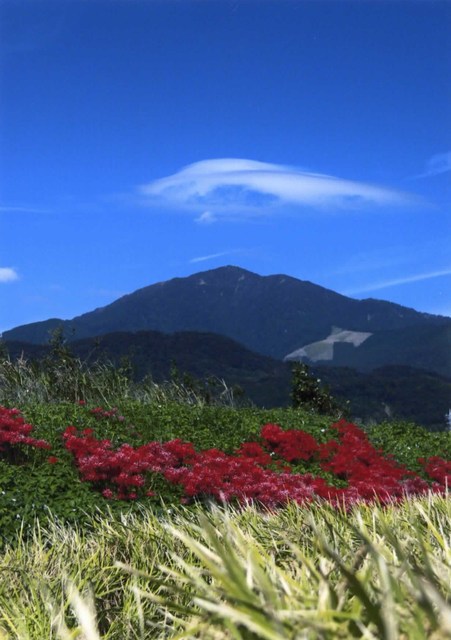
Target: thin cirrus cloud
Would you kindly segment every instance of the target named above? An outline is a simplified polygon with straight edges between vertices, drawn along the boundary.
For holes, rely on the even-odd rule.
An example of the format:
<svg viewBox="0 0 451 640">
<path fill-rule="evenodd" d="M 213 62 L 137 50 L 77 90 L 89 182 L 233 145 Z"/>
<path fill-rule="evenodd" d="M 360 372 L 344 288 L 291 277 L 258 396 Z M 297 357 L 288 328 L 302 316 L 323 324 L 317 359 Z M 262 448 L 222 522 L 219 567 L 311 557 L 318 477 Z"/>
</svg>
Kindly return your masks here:
<svg viewBox="0 0 451 640">
<path fill-rule="evenodd" d="M 30 206 L 0 205 L 0 213 L 10 213 L 14 214 L 27 213 L 39 213 L 37 214 L 45 213 L 43 214 L 51 213 L 51 210 L 49 209 L 42 208 Z"/>
<path fill-rule="evenodd" d="M 446 153 L 436 154 L 430 158 L 426 164 L 426 168 L 425 172 L 415 177 L 419 178 L 423 178 L 430 177 L 441 174 L 446 173 L 451 171 L 451 151 Z"/>
<path fill-rule="evenodd" d="M 189 264 L 194 264 L 207 261 L 226 256 L 233 252 L 228 251 L 230 252 L 221 252 L 207 255 L 193 258 L 189 260 Z"/>
<path fill-rule="evenodd" d="M 380 206 L 413 204 L 417 198 L 411 195 L 391 189 L 339 178 L 328 175 L 308 172 L 294 167 L 251 160 L 223 158 L 200 161 L 185 167 L 173 174 L 140 187 L 140 192 L 149 206 L 153 204 L 190 212 L 196 215 L 197 222 L 210 223 L 222 218 L 268 214 L 280 209 L 310 209 L 334 211 L 346 209 L 353 210 L 368 206 Z"/>
<path fill-rule="evenodd" d="M 419 274 L 376 282 L 359 287 L 343 292 L 346 295 L 352 295 L 375 291 L 395 286 L 417 282 L 431 279 L 439 277 L 451 275 L 451 266 L 442 270 L 430 271 Z"/>
<path fill-rule="evenodd" d="M 8 267 L 0 267 L 0 283 L 6 283 L 18 280 L 19 276 L 17 272 L 14 268 Z"/>
</svg>

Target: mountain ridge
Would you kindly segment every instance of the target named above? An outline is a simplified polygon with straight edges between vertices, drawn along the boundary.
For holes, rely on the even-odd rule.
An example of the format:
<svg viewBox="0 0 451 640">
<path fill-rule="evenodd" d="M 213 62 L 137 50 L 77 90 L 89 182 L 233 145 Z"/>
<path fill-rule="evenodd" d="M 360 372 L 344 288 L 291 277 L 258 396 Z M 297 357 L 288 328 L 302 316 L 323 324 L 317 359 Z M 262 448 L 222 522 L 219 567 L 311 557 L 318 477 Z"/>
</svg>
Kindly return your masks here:
<svg viewBox="0 0 451 640">
<path fill-rule="evenodd" d="M 356 300 L 310 282 L 301 280 L 282 274 L 262 276 L 236 266 L 230 265 L 155 283 L 125 295 L 105 306 L 67 320 L 51 319 L 18 327 L 4 332 L 3 339 L 45 344 L 48 340 L 52 331 L 61 326 L 68 341 L 120 331 L 132 332 L 153 330 L 168 333 L 183 331 L 211 332 L 229 337 L 257 353 L 280 359 L 306 345 L 327 338 L 333 326 L 340 326 L 343 330 L 375 333 L 421 325 L 438 326 L 451 326 L 451 318 L 424 313 L 386 301 L 370 299 Z"/>
</svg>

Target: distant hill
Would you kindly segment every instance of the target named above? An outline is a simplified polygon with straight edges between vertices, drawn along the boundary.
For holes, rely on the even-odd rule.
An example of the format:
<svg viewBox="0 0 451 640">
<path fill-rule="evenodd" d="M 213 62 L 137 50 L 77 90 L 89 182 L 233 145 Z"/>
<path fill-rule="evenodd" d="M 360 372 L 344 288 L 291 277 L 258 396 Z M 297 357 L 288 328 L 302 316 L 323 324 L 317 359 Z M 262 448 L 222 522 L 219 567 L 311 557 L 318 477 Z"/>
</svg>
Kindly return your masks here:
<svg viewBox="0 0 451 640">
<path fill-rule="evenodd" d="M 174 363 L 182 375 L 186 373 L 200 379 L 212 376 L 225 380 L 229 387 L 238 386 L 244 390 L 246 398 L 261 407 L 286 406 L 290 405 L 291 375 L 291 365 L 253 352 L 228 338 L 212 334 L 191 332 L 167 334 L 156 332 L 127 333 L 123 332 L 71 342 L 69 346 L 73 353 L 84 361 L 109 360 L 118 365 L 123 357 L 128 357 L 133 367 L 135 378 L 139 380 L 150 374 L 155 381 L 159 382 L 169 379 Z M 312 365 L 312 373 L 330 387 L 332 394 L 343 401 L 349 400 L 352 416 L 364 422 L 378 421 L 397 418 L 414 421 L 431 429 L 443 429 L 445 422 L 444 417 L 451 405 L 451 379 L 423 370 L 402 366 L 387 366 L 365 373 L 346 367 Z M 11 358 L 15 359 L 23 354 L 26 358 L 38 360 L 50 354 L 50 346 L 16 342 L 4 342 Z"/>
<path fill-rule="evenodd" d="M 186 331 L 215 333 L 231 338 L 255 352 L 279 359 L 312 343 L 327 339 L 334 327 L 340 327 L 342 331 L 374 334 L 358 346 L 343 342 L 341 348 L 333 350 L 334 354 L 330 364 L 348 364 L 355 358 L 355 366 L 367 370 L 381 365 L 400 364 L 415 366 L 428 360 L 427 353 L 431 341 L 434 354 L 441 349 L 446 353 L 451 319 L 419 312 L 393 303 L 371 299 L 355 300 L 314 284 L 284 275 L 261 276 L 238 267 L 228 266 L 154 284 L 122 297 L 109 305 L 66 321 L 52 319 L 15 328 L 2 334 L 4 339 L 44 344 L 48 341 L 51 331 L 61 325 L 69 341 L 116 332 L 161 331 L 167 333 Z M 397 347 L 408 342 L 418 329 L 423 327 L 425 332 L 422 336 L 422 353 L 403 347 L 406 360 Z M 451 357 L 448 364 L 436 363 L 436 354 L 431 356 L 427 367 L 434 371 L 451 376 Z M 400 332 L 382 336 L 379 332 Z M 409 328 L 413 333 L 402 333 Z"/>
<path fill-rule="evenodd" d="M 372 334 L 345 332 L 333 334 L 324 340 L 307 345 L 286 357 L 287 361 L 301 360 L 312 365 L 330 364 L 335 366 L 355 368 L 360 371 L 368 371 L 388 365 L 401 365 L 419 368 L 435 372 L 444 376 L 451 377 L 451 324 L 445 324 L 441 326 L 420 325 L 387 331 L 379 331 Z M 347 341 L 346 334 L 351 334 Z M 340 341 L 344 334 L 345 339 Z"/>
<path fill-rule="evenodd" d="M 213 334 L 193 332 L 183 332 L 168 334 L 153 331 L 147 332 L 142 331 L 134 333 L 119 332 L 97 337 L 74 341 L 69 344 L 70 351 L 82 360 L 91 363 L 98 360 L 109 361 L 116 365 L 120 364 L 123 358 L 128 358 L 132 366 L 134 379 L 139 381 L 149 374 L 156 383 L 170 379 L 174 364 L 181 374 L 187 373 L 201 380 L 212 377 L 225 380 L 230 386 L 237 385 L 245 391 L 247 397 L 257 405 L 270 407 L 289 405 L 290 381 L 290 367 L 282 362 L 253 352 L 229 338 Z M 39 360 L 50 354 L 50 346 L 11 341 L 4 342 L 11 359 L 15 359 L 23 355 L 26 359 Z"/>
<path fill-rule="evenodd" d="M 336 397 L 349 400 L 352 414 L 357 421 L 370 422 L 398 419 L 414 422 L 433 430 L 443 430 L 446 423 L 445 417 L 451 405 L 451 379 L 431 372 L 406 366 L 389 366 L 379 367 L 370 372 L 365 373 L 346 367 L 313 366 L 312 370 L 331 390 Z"/>
</svg>

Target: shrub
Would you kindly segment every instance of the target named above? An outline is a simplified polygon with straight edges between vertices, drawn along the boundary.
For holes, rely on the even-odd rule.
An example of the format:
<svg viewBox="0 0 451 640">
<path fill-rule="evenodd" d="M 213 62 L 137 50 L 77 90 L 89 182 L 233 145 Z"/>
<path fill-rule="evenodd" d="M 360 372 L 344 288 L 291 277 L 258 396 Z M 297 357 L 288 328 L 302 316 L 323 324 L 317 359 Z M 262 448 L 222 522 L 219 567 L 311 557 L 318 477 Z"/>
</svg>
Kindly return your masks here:
<svg viewBox="0 0 451 640">
<path fill-rule="evenodd" d="M 325 415 L 341 416 L 345 414 L 345 410 L 331 395 L 328 388 L 321 386 L 321 380 L 311 375 L 308 365 L 297 362 L 292 365 L 292 389 L 291 393 L 292 405 L 295 408 L 302 408 L 306 410 L 310 410 Z"/>
</svg>

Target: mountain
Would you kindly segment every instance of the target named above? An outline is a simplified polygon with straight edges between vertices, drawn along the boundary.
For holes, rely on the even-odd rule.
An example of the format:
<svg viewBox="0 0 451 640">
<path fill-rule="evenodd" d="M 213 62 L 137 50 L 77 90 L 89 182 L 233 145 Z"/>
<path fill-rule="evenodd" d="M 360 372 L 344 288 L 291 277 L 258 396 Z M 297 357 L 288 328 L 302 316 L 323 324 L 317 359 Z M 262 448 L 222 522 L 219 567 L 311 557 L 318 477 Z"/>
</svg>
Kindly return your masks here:
<svg viewBox="0 0 451 640">
<path fill-rule="evenodd" d="M 373 299 L 355 300 L 309 282 L 282 275 L 261 276 L 238 267 L 228 266 L 154 284 L 122 297 L 108 305 L 69 320 L 52 319 L 26 325 L 4 332 L 3 337 L 5 341 L 15 340 L 39 344 L 48 342 L 51 331 L 61 325 L 69 341 L 116 332 L 134 332 L 146 330 L 162 331 L 166 333 L 192 331 L 220 334 L 239 342 L 253 351 L 275 358 L 280 359 L 308 345 L 328 338 L 335 327 L 340 327 L 341 331 L 373 334 L 358 346 L 342 343 L 350 352 L 370 349 L 373 338 L 381 332 L 394 332 L 425 327 L 431 330 L 432 339 L 445 328 L 451 327 L 451 319 L 420 312 L 392 303 Z M 384 346 L 383 364 L 391 364 L 391 355 Z M 394 363 L 417 366 L 414 355 L 407 364 L 395 358 Z M 389 336 L 390 349 L 397 349 L 397 340 Z M 441 365 L 438 371 L 451 376 L 451 361 L 444 372 Z M 438 342 L 442 344 L 443 337 L 441 333 Z M 431 370 L 437 370 L 433 361 Z M 335 355 L 329 363 L 334 365 Z"/>
<path fill-rule="evenodd" d="M 371 333 L 353 332 L 334 329 L 326 339 L 309 344 L 285 357 L 285 361 L 303 361 L 311 365 L 320 365 L 329 364 L 334 366 L 355 368 L 359 371 L 370 371 L 388 364 L 393 365 L 414 367 L 435 372 L 444 376 L 451 376 L 451 324 L 445 324 L 441 326 L 431 325 L 410 326 L 400 329 Z"/>
<path fill-rule="evenodd" d="M 348 400 L 353 419 L 359 422 L 371 423 L 397 419 L 409 421 L 422 425 L 431 430 L 443 430 L 446 424 L 446 419 L 451 403 L 451 379 L 432 372 L 411 367 L 394 365 L 379 367 L 369 372 L 363 373 L 351 368 L 315 366 L 310 370 L 321 379 L 323 383 L 328 385 L 333 395 L 340 399 Z"/>
</svg>

